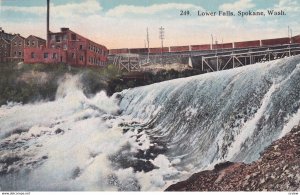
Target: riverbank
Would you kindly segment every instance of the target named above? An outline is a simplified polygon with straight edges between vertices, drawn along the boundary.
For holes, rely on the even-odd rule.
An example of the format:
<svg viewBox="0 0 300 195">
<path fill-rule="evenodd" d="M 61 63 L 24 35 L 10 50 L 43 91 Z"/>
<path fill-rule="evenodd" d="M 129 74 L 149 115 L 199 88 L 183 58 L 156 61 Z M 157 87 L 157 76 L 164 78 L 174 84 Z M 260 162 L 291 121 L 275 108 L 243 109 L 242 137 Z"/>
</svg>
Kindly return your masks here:
<svg viewBox="0 0 300 195">
<path fill-rule="evenodd" d="M 250 164 L 226 162 L 215 166 L 213 170 L 208 170 L 193 174 L 190 178 L 172 185 L 165 190 L 168 191 L 300 191 L 300 171 L 299 167 L 300 163 L 300 125 L 292 129 L 290 133 L 275 142 L 265 149 L 258 160 Z"/>
<path fill-rule="evenodd" d="M 62 64 L 34 64 L 12 63 L 2 63 L 0 66 L 0 106 L 9 102 L 28 103 L 39 101 L 54 101 L 56 93 L 59 84 L 66 74 L 73 75 L 80 75 L 80 81 L 82 84 L 85 95 L 89 97 L 104 89 L 109 96 L 116 92 L 119 92 L 125 89 L 137 87 L 168 80 L 196 75 L 203 73 L 199 70 L 191 69 L 173 70 L 175 69 L 160 69 L 157 71 L 153 72 L 153 70 L 139 73 L 143 77 L 135 77 L 128 73 L 119 71 L 115 66 L 111 65 L 104 68 L 69 67 L 69 66 Z"/>
</svg>

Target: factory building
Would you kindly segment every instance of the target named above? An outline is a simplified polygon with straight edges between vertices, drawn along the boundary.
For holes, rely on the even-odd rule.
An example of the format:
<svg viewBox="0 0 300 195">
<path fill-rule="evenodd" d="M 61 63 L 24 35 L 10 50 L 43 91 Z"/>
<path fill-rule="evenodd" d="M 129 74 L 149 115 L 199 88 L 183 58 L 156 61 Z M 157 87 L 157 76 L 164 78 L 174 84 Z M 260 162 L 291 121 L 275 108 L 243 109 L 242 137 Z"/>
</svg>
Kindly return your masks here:
<svg viewBox="0 0 300 195">
<path fill-rule="evenodd" d="M 68 28 L 61 28 L 61 32 L 49 32 L 49 38 L 47 42 L 48 47 L 42 46 L 35 48 L 24 48 L 24 63 L 65 63 L 74 66 L 98 66 L 102 67 L 107 65 L 107 59 L 108 51 L 106 47 L 102 45 L 96 43 L 72 31 Z"/>
<path fill-rule="evenodd" d="M 24 49 L 27 48 L 39 48 L 44 46 L 45 48 L 46 44 L 46 40 L 43 39 L 36 36 L 31 35 L 26 38 L 25 38 L 19 34 L 15 34 L 7 33 L 1 28 L 0 29 L 0 62 L 11 62 L 15 61 L 19 62 L 24 60 Z"/>
<path fill-rule="evenodd" d="M 47 45 L 42 44 L 36 47 L 25 47 L 24 52 L 24 63 L 64 63 L 69 65 L 76 66 L 103 67 L 107 65 L 108 49 L 104 46 L 96 43 L 72 31 L 68 28 L 61 28 L 61 32 L 52 32 L 49 30 L 50 10 L 50 0 L 47 0 Z"/>
</svg>

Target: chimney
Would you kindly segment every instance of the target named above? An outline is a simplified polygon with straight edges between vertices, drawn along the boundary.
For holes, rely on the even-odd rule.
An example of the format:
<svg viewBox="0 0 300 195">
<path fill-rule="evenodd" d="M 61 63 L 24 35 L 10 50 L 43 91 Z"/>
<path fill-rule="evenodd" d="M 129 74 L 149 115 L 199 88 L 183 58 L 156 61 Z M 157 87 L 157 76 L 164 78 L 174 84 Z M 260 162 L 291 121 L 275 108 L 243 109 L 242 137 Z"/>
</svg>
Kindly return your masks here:
<svg viewBox="0 0 300 195">
<path fill-rule="evenodd" d="M 50 0 L 47 0 L 47 46 L 49 41 L 50 41 L 50 38 L 49 35 L 50 37 L 49 32 L 50 34 L 49 27 L 49 21 L 50 7 Z"/>
<path fill-rule="evenodd" d="M 69 28 L 67 28 L 63 27 L 62 29 L 61 27 L 61 32 L 64 32 L 69 30 Z"/>
</svg>

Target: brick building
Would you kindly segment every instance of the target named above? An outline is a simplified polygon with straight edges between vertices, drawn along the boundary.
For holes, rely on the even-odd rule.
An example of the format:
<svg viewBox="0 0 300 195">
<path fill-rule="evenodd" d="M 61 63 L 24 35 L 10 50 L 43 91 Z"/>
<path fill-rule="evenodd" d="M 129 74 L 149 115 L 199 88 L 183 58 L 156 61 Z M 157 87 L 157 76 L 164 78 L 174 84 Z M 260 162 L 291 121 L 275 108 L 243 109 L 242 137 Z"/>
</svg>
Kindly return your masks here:
<svg viewBox="0 0 300 195">
<path fill-rule="evenodd" d="M 46 40 L 36 36 L 32 35 L 28 36 L 25 40 L 25 48 L 29 48 L 27 47 L 34 48 L 45 47 L 46 45 Z"/>
<path fill-rule="evenodd" d="M 36 48 L 45 47 L 46 45 L 46 40 L 43 39 L 33 35 L 28 36 L 26 39 L 19 34 L 15 34 L 7 33 L 0 27 L 0 62 L 19 61 L 23 61 L 24 57 L 24 48 Z"/>
<path fill-rule="evenodd" d="M 67 52 L 61 49 L 52 48 L 48 48 L 44 46 L 37 48 L 24 47 L 24 62 L 27 63 L 66 63 L 67 61 Z"/>
<path fill-rule="evenodd" d="M 2 38 L 9 41 L 16 35 L 10 33 L 6 33 L 0 26 L 0 40 Z"/>
<path fill-rule="evenodd" d="M 10 41 L 10 57 L 6 59 L 8 59 L 8 61 L 23 61 L 24 57 L 24 50 L 25 42 L 25 38 L 18 34 L 16 34 Z"/>
<path fill-rule="evenodd" d="M 3 38 L 0 38 L 0 63 L 2 62 L 6 62 L 8 57 L 10 56 L 10 42 L 7 40 Z"/>
<path fill-rule="evenodd" d="M 25 63 L 64 63 L 75 66 L 106 66 L 107 60 L 108 51 L 106 47 L 102 45 L 96 43 L 72 31 L 68 28 L 61 28 L 61 32 L 49 32 L 47 43 L 48 47 L 34 48 L 25 48 L 24 51 L 25 55 L 24 60 Z"/>
<path fill-rule="evenodd" d="M 10 56 L 11 49 L 10 44 L 11 39 L 13 39 L 15 35 L 14 35 L 10 33 L 6 33 L 0 26 L 0 62 L 6 62 Z"/>
</svg>

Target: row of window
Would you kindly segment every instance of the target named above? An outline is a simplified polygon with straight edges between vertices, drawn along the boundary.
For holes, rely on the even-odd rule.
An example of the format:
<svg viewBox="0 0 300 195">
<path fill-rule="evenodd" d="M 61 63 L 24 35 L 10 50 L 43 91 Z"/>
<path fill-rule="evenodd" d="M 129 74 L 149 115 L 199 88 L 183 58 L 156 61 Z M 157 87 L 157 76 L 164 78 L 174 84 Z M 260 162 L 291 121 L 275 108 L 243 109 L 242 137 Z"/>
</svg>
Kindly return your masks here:
<svg viewBox="0 0 300 195">
<path fill-rule="evenodd" d="M 58 49 L 62 46 L 57 45 L 57 46 L 53 44 L 50 46 L 53 48 L 58 48 Z M 68 48 L 67 44 L 63 44 L 63 49 L 65 50 L 69 49 Z M 83 45 L 79 45 L 79 50 L 83 50 Z"/>
<path fill-rule="evenodd" d="M 36 42 L 37 41 L 30 41 L 32 42 L 28 41 L 26 43 L 27 46 L 33 45 L 31 46 L 35 46 Z M 19 42 L 14 42 L 14 46 L 22 46 L 22 42 L 17 43 Z"/>
<path fill-rule="evenodd" d="M 106 55 L 108 52 L 97 47 L 92 45 L 89 45 L 89 50 L 99 54 Z M 51 48 L 57 48 L 57 49 L 61 48 L 61 44 L 57 45 L 53 44 L 52 43 Z M 64 50 L 67 50 L 68 48 L 67 44 L 63 44 L 62 46 Z M 84 50 L 84 49 L 83 45 L 79 45 L 78 48 L 78 50 Z M 72 45 L 74 44 L 71 44 L 71 48 L 76 46 L 76 44 Z"/>
<path fill-rule="evenodd" d="M 18 46 L 16 45 L 22 46 L 22 42 L 17 43 L 19 42 L 14 42 L 14 46 Z"/>
<path fill-rule="evenodd" d="M 91 45 L 89 45 L 89 50 L 91 51 L 95 51 L 93 52 L 98 53 L 104 55 L 105 55 L 105 51 L 95 46 Z"/>
<path fill-rule="evenodd" d="M 59 49 L 62 47 L 60 45 L 56 45 L 52 44 L 51 47 L 51 48 L 55 48 Z M 68 49 L 67 44 L 63 44 L 63 49 L 66 50 Z"/>
<path fill-rule="evenodd" d="M 58 58 L 58 54 L 56 53 L 52 53 L 51 58 L 53 59 L 57 59 Z M 49 53 L 44 53 L 44 59 L 50 58 L 49 57 Z M 37 56 L 36 55 L 33 51 L 31 54 L 31 58 L 33 59 Z"/>
<path fill-rule="evenodd" d="M 67 40 L 67 35 L 62 35 L 64 36 L 58 35 L 51 35 L 51 41 L 60 42 L 63 40 L 65 40 L 63 41 Z"/>
<path fill-rule="evenodd" d="M 17 56 L 17 54 L 20 56 L 22 56 L 22 52 L 20 51 L 17 52 L 16 50 L 14 53 L 14 56 Z"/>
<path fill-rule="evenodd" d="M 29 45 L 35 46 L 35 41 L 29 42 L 31 41 L 27 41 L 27 46 L 31 46 Z"/>
<path fill-rule="evenodd" d="M 53 53 L 52 55 L 52 59 L 57 59 L 58 56 L 57 53 Z M 49 57 L 49 53 L 44 53 L 44 59 L 47 59 Z"/>
<path fill-rule="evenodd" d="M 92 64 L 97 65 L 104 66 L 105 64 L 106 63 L 102 61 L 93 57 L 89 57 L 89 58 L 88 62 Z"/>
</svg>

